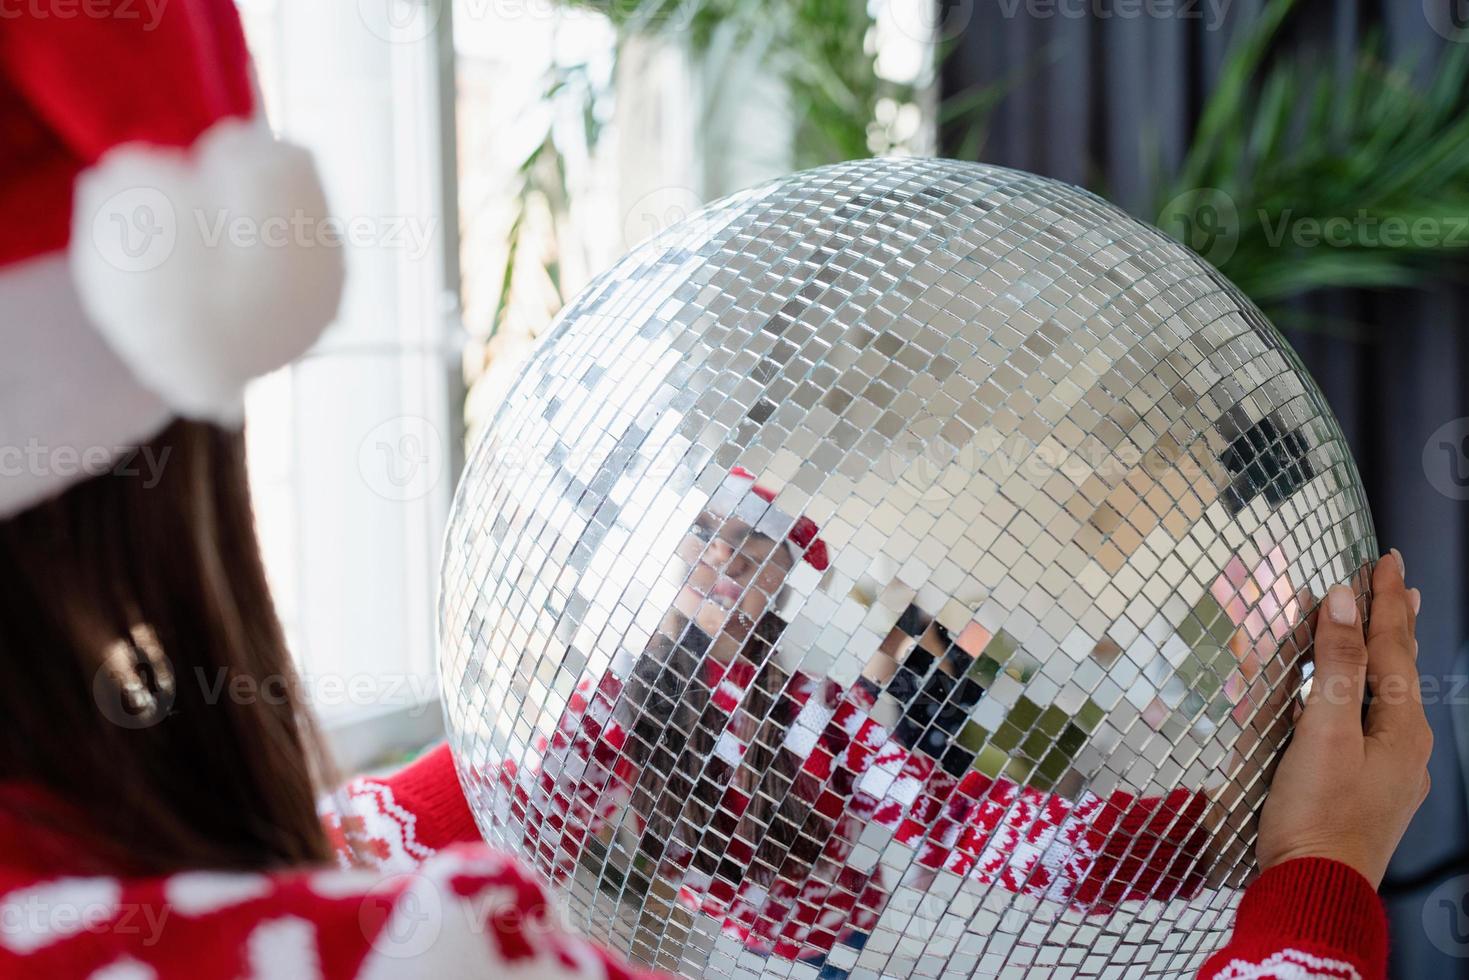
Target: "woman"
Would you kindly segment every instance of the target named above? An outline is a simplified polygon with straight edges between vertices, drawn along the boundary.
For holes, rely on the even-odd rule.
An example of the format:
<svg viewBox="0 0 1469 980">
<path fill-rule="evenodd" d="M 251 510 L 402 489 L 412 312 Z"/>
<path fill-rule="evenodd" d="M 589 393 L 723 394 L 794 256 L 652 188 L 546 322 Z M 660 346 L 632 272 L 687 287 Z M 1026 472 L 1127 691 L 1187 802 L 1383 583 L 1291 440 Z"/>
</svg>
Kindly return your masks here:
<svg viewBox="0 0 1469 980">
<path fill-rule="evenodd" d="M 10 674 L 0 692 L 0 976 L 112 979 L 188 977 L 630 976 L 632 970 L 564 929 L 534 875 L 482 845 L 445 749 L 387 780 L 356 780 L 322 816 L 315 802 L 331 771 L 312 732 L 266 588 L 253 529 L 238 419 L 243 384 L 307 348 L 331 316 L 340 274 L 329 257 L 191 240 L 191 213 L 231 207 L 258 221 L 314 213 L 321 206 L 307 160 L 246 122 L 256 111 L 240 28 L 231 0 L 174 0 L 146 19 L 118 16 L 54 17 L 34 5 L 0 25 L 0 331 L 7 349 L 0 359 L 0 653 Z M 1206 976 L 1382 976 L 1385 926 L 1372 890 L 1425 787 L 1426 729 L 1417 700 L 1382 696 L 1390 688 L 1417 692 L 1412 631 L 1416 603 L 1395 560 L 1378 563 L 1371 631 L 1365 636 L 1348 592 L 1333 590 L 1317 630 L 1318 678 L 1262 821 L 1258 856 L 1267 869 L 1241 905 L 1235 939 L 1205 971 Z M 673 847 L 645 846 L 652 858 L 709 877 L 705 893 L 735 909 L 735 895 L 717 890 L 721 868 L 696 852 L 696 829 L 664 809 Z M 742 756 L 719 755 L 744 785 L 808 774 L 778 764 L 787 737 L 762 739 L 758 724 Z M 822 848 L 773 852 L 761 874 L 796 866 L 839 880 L 847 866 Z M 735 654 L 716 679 L 751 674 L 747 699 L 792 679 Z M 643 759 L 649 793 L 689 775 L 678 754 Z M 799 724 L 806 705 L 768 714 L 793 730 L 825 729 L 824 699 L 818 727 Z M 806 927 L 804 949 L 819 952 L 814 933 L 844 933 L 819 916 Z M 148 251 L 170 213 L 179 220 L 162 254 Z M 1376 695 L 1364 724 L 1359 711 L 1369 669 Z M 654 704 L 662 681 L 640 676 L 643 703 Z M 824 814 L 795 794 L 791 819 Z M 272 696 L 236 697 L 231 678 Z M 753 650 L 746 637 L 714 650 Z M 944 839 L 939 854 L 967 853 Z M 920 819 L 913 840 L 934 836 Z"/>
</svg>

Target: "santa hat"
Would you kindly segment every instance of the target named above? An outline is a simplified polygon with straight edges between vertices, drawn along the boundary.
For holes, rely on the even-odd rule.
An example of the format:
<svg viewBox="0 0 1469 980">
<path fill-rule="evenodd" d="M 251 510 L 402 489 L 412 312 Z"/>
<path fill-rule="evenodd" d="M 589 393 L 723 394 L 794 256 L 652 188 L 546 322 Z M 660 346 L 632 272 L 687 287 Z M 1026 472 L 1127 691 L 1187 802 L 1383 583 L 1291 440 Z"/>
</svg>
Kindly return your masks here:
<svg viewBox="0 0 1469 980">
<path fill-rule="evenodd" d="M 787 537 L 788 542 L 799 559 L 803 559 L 819 571 L 825 571 L 830 563 L 825 543 L 818 537 L 819 527 L 807 517 L 803 515 L 795 519 Z M 728 481 L 741 491 L 752 491 L 768 503 L 773 503 L 776 493 L 767 487 L 758 483 L 754 474 L 740 465 L 731 468 Z"/>
<path fill-rule="evenodd" d="M 106 3 L 70 18 L 22 4 L 0 30 L 0 398 L 0 517 L 9 516 L 102 470 L 176 417 L 238 424 L 245 383 L 304 354 L 336 314 L 343 277 L 341 249 L 319 232 L 328 216 L 311 155 L 274 138 L 263 121 L 234 0 L 172 0 L 156 9 Z"/>
</svg>

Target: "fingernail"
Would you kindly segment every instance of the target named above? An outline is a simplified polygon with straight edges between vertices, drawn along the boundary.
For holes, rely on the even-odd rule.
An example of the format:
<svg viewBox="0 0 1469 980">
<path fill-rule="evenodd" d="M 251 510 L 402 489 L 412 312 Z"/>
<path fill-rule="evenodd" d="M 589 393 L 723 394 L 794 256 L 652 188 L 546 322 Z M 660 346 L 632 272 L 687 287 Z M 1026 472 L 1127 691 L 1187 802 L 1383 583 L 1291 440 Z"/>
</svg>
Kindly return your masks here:
<svg viewBox="0 0 1469 980">
<path fill-rule="evenodd" d="M 1397 561 L 1401 577 L 1405 578 L 1406 573 L 1405 562 L 1401 554 L 1398 549 L 1392 548 L 1390 551 Z"/>
<path fill-rule="evenodd" d="M 1416 616 L 1419 612 L 1421 608 L 1421 591 L 1417 588 L 1408 589 L 1408 596 L 1413 610 Z"/>
<path fill-rule="evenodd" d="M 1328 615 L 1333 622 L 1343 625 L 1353 625 L 1356 621 L 1356 602 L 1351 590 L 1342 585 L 1336 585 L 1329 591 L 1326 602 Z"/>
</svg>

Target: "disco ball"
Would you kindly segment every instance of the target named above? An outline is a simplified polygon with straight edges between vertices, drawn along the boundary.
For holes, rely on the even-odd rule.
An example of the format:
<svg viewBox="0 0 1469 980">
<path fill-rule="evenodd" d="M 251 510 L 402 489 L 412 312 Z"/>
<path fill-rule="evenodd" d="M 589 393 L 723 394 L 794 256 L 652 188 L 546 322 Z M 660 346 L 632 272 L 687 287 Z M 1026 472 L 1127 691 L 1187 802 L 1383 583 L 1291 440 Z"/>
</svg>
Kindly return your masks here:
<svg viewBox="0 0 1469 980">
<path fill-rule="evenodd" d="M 483 834 L 557 882 L 572 926 L 639 962 L 693 977 L 1139 977 L 1188 975 L 1224 941 L 1253 862 L 1254 818 L 1308 669 L 1308 613 L 1332 583 L 1354 579 L 1377 548 L 1359 477 L 1334 418 L 1293 352 L 1249 300 L 1186 248 L 1093 195 L 1062 183 L 996 167 L 931 159 L 852 162 L 794 175 L 724 199 L 637 248 L 579 295 L 544 338 L 472 454 L 452 511 L 441 596 L 441 681 L 459 770 Z"/>
</svg>

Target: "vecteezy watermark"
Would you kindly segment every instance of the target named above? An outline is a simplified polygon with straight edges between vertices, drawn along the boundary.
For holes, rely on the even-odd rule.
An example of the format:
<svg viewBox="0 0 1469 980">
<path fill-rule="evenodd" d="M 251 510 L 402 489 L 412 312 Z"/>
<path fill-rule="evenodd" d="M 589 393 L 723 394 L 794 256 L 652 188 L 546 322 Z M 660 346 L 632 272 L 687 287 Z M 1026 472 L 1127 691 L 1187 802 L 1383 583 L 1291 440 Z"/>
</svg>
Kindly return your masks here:
<svg viewBox="0 0 1469 980">
<path fill-rule="evenodd" d="M 383 878 L 373 885 L 359 903 L 358 915 L 359 927 L 377 954 L 394 959 L 414 959 L 423 955 L 437 942 L 443 925 L 445 911 L 444 902 L 436 882 L 425 876 L 412 871 Z"/>
<path fill-rule="evenodd" d="M 1180 241 L 1210 263 L 1220 266 L 1233 255 L 1238 245 L 1240 228 L 1239 215 L 1233 200 L 1228 194 L 1218 188 L 1198 188 L 1181 193 L 1166 204 L 1161 211 L 1157 222 L 1158 227 Z"/>
<path fill-rule="evenodd" d="M 274 249 L 342 248 L 400 250 L 416 261 L 424 258 L 432 247 L 439 227 L 435 217 L 404 215 L 322 216 L 301 211 L 265 215 L 247 214 L 219 208 L 187 208 L 182 214 L 171 198 L 155 187 L 134 187 L 113 195 L 92 215 L 91 242 L 105 261 L 123 272 L 141 273 L 159 268 L 177 252 L 183 241 L 193 248 Z"/>
<path fill-rule="evenodd" d="M 225 210 L 201 210 L 195 212 L 203 245 L 212 248 L 225 244 L 240 248 L 335 247 L 373 248 L 405 251 L 412 260 L 422 259 L 432 245 L 437 228 L 437 219 L 400 215 L 336 217 L 316 217 L 299 212 L 262 218 L 231 213 Z"/>
<path fill-rule="evenodd" d="M 889 22 L 902 34 L 912 40 L 924 43 L 940 43 L 952 40 L 962 34 L 972 20 L 975 0 L 878 0 L 878 6 L 874 13 L 878 20 Z M 1024 0 L 1012 0 L 1013 5 Z"/>
<path fill-rule="evenodd" d="M 1435 948 L 1449 956 L 1459 958 L 1469 958 L 1469 874 L 1461 874 L 1443 882 L 1432 890 L 1424 902 L 1421 919 L 1426 937 Z"/>
<path fill-rule="evenodd" d="M 137 22 L 142 31 L 152 31 L 158 27 L 170 0 L 0 0 L 0 22 L 20 19 L 69 21 L 74 20 L 104 20 Z"/>
<path fill-rule="evenodd" d="M 410 44 L 422 41 L 434 33 L 442 19 L 444 6 L 452 0 L 357 0 L 358 15 L 366 29 L 381 40 L 394 44 Z"/>
<path fill-rule="evenodd" d="M 393 418 L 374 427 L 361 441 L 358 452 L 359 474 L 374 493 L 386 500 L 404 502 L 421 499 L 435 490 L 443 476 L 446 456 L 444 440 L 434 425 L 422 417 L 405 415 Z"/>
<path fill-rule="evenodd" d="M 99 253 L 110 264 L 122 271 L 140 273 L 158 268 L 174 253 L 178 238 L 178 217 L 172 202 L 161 190 L 149 187 L 138 187 L 118 192 L 107 200 L 92 217 L 92 240 Z"/>
<path fill-rule="evenodd" d="M 1431 486 L 1442 495 L 1453 500 L 1469 500 L 1469 417 L 1460 417 L 1449 421 L 1438 427 L 1429 437 L 1423 447 L 1421 460 L 1424 473 Z"/>
<path fill-rule="evenodd" d="M 10 949 L 23 955 L 58 937 L 83 934 L 119 936 L 147 948 L 158 944 L 172 909 L 166 902 L 120 902 L 121 887 L 115 879 L 97 877 L 61 879 L 10 892 L 0 903 L 0 933 Z"/>
<path fill-rule="evenodd" d="M 1201 21 L 1205 30 L 1214 31 L 1223 27 L 1232 0 L 998 0 L 1000 10 L 1006 18 L 1026 16 L 1038 19 L 1053 18 L 1103 20 L 1132 20 L 1141 19 Z"/>
<path fill-rule="evenodd" d="M 1422 6 L 1426 21 L 1435 32 L 1449 41 L 1459 43 L 1469 43 L 1469 0 L 1422 0 Z"/>
<path fill-rule="evenodd" d="M 980 473 L 1000 483 L 1020 474 L 1032 485 L 1040 485 L 1058 474 L 1075 487 L 1094 477 L 1101 477 L 1109 483 L 1132 477 L 1158 482 L 1174 474 L 1191 484 L 1208 474 L 1200 457 L 1189 451 L 1166 452 L 1156 447 L 1144 451 L 1130 440 L 1122 440 L 1114 448 L 1092 438 L 1072 448 L 1050 439 L 1037 444 L 1018 432 L 1007 435 L 991 428 L 975 433 L 951 433 L 960 443 L 950 443 L 944 421 L 924 419 L 902 432 L 877 453 L 871 472 L 892 486 L 901 486 L 926 501 L 949 500 Z"/>
<path fill-rule="evenodd" d="M 1469 246 L 1469 215 L 1434 218 L 1423 217 L 1411 220 L 1400 217 L 1378 217 L 1361 208 L 1355 215 L 1334 215 L 1323 218 L 1296 215 L 1292 209 L 1286 208 L 1273 217 L 1263 210 L 1258 213 L 1268 246 L 1276 248 L 1288 243 L 1297 248 L 1331 247 L 1338 248 L 1428 248 Z"/>
<path fill-rule="evenodd" d="M 43 478 L 58 477 L 63 479 L 97 476 L 108 473 L 115 476 L 141 479 L 143 488 L 152 489 L 160 482 L 171 453 L 171 447 L 155 448 L 151 446 L 96 446 L 50 445 L 33 438 L 23 445 L 0 445 L 0 479 L 26 477 Z"/>
<path fill-rule="evenodd" d="M 382 707 L 405 708 L 409 717 L 417 717 L 429 710 L 438 688 L 433 675 L 407 672 L 361 672 L 346 674 L 331 672 L 305 672 L 294 678 L 281 674 L 260 676 L 232 671 L 222 666 L 209 670 L 196 666 L 189 674 L 205 704 L 229 703 L 239 705 L 262 703 L 283 707 L 296 701 L 317 709 L 348 707 Z"/>
<path fill-rule="evenodd" d="M 526 887 L 525 871 L 518 869 L 508 857 L 475 858 L 459 855 L 453 865 L 433 857 L 418 869 L 379 878 L 359 897 L 358 924 L 363 937 L 378 956 L 391 959 L 415 959 L 441 941 L 461 942 L 472 936 L 499 945 L 509 939 L 528 953 L 557 946 L 557 937 L 584 931 L 588 922 L 581 902 L 563 891 L 549 892 Z M 629 887 L 621 900 L 597 905 L 594 938 L 621 947 L 663 937 L 675 944 L 692 933 L 686 928 L 670 929 L 670 921 L 690 925 L 696 914 L 680 900 L 652 891 L 636 896 Z M 931 941 L 951 946 L 967 935 L 963 917 L 953 916 L 950 897 L 904 888 L 891 895 L 885 908 L 897 918 L 924 921 Z M 867 937 L 849 932 L 832 942 L 830 964 L 845 969 L 854 966 Z M 596 893 L 590 876 L 622 874 L 612 861 L 596 861 L 596 867 L 584 864 L 572 871 L 577 880 L 570 892 L 581 896 Z M 998 913 L 998 927 L 1018 934 L 1032 919 L 1028 910 L 1008 907 Z M 543 843 L 534 825 L 525 827 L 524 846 L 538 852 Z M 337 872 L 345 896 L 362 879 Z"/>
<path fill-rule="evenodd" d="M 1407 249 L 1418 250 L 1469 246 L 1469 214 L 1409 219 L 1396 216 L 1379 216 L 1362 207 L 1350 214 L 1306 215 L 1287 207 L 1275 213 L 1261 207 L 1254 212 L 1252 228 L 1257 227 L 1269 248 Z M 1159 213 L 1156 225 L 1218 267 L 1232 257 L 1240 239 L 1244 220 L 1231 196 L 1219 188 L 1206 187 L 1183 191 L 1166 204 Z"/>
<path fill-rule="evenodd" d="M 623 236 L 624 247 L 629 249 L 686 221 L 692 216 L 700 214 L 703 204 L 699 197 L 692 189 L 685 187 L 662 187 L 644 194 L 629 209 L 624 217 Z M 689 228 L 690 240 L 703 239 L 712 228 Z"/>
<path fill-rule="evenodd" d="M 1374 704 L 1393 706 L 1420 703 L 1425 706 L 1444 706 L 1462 708 L 1469 705 L 1469 676 L 1458 674 L 1423 674 L 1416 682 L 1390 677 L 1372 683 L 1372 699 Z M 1357 683 L 1351 676 L 1334 675 L 1326 682 L 1318 674 L 1311 679 L 1311 697 L 1324 702 L 1339 705 L 1360 703 L 1361 698 Z"/>
<path fill-rule="evenodd" d="M 177 688 L 172 664 L 149 627 L 134 628 L 130 640 L 115 643 L 95 672 L 92 685 L 94 700 L 103 716 L 119 727 L 134 730 L 152 727 L 169 715 L 174 704 Z"/>
<path fill-rule="evenodd" d="M 1037 444 L 1019 433 L 1004 435 L 994 429 L 954 436 L 963 440 L 958 446 L 948 441 L 941 421 L 929 420 L 899 434 L 877 451 L 870 472 L 891 485 L 901 484 L 928 499 L 948 499 L 954 492 L 948 481 L 957 479 L 963 484 L 980 472 L 1000 482 L 1018 473 L 1037 485 L 1058 473 L 1079 487 L 1089 477 L 1120 478 L 1137 475 L 1156 481 L 1175 474 L 1190 482 L 1218 475 L 1192 451 L 1166 453 L 1158 448 L 1143 450 L 1128 439 L 1111 448 L 1094 439 L 1070 448 L 1052 440 Z M 579 445 L 551 454 L 546 446 L 507 439 L 496 447 L 493 464 L 500 471 L 517 474 L 534 487 L 553 487 L 558 473 L 584 471 L 609 465 L 606 448 Z M 670 440 L 647 455 L 640 453 L 627 463 L 642 479 L 664 481 L 689 463 L 684 445 Z"/>
<path fill-rule="evenodd" d="M 371 35 L 391 44 L 410 44 L 423 42 L 433 34 L 444 21 L 444 12 L 451 2 L 455 20 L 459 23 L 482 21 L 505 22 L 533 20 L 569 22 L 584 18 L 607 18 L 618 24 L 633 23 L 645 28 L 657 28 L 660 33 L 677 32 L 688 28 L 699 6 L 697 0 L 667 0 L 655 8 L 643 0 L 601 0 L 594 4 L 578 5 L 556 0 L 357 0 L 359 18 Z"/>
<path fill-rule="evenodd" d="M 109 656 L 94 676 L 93 697 L 104 717 L 121 728 L 136 729 L 149 728 L 163 721 L 180 701 L 211 706 L 223 704 L 285 706 L 301 704 L 316 710 L 344 708 L 397 708 L 413 719 L 431 710 L 439 687 L 431 674 L 408 672 L 304 672 L 298 675 L 278 673 L 259 675 L 232 670 L 224 665 L 212 668 L 196 666 L 176 675 L 170 660 L 159 651 L 150 652 L 141 665 L 132 649 L 120 647 Z M 145 683 L 144 670 L 151 674 L 151 683 Z"/>
<path fill-rule="evenodd" d="M 526 952 L 549 947 L 554 936 L 576 932 L 572 908 L 562 896 L 550 898 L 523 886 L 525 879 L 508 859 L 496 856 L 453 865 L 438 865 L 433 858 L 423 868 L 378 879 L 359 900 L 358 923 L 363 936 L 377 955 L 392 959 L 415 959 L 431 949 L 445 932 L 451 937 L 476 937 L 499 945 L 509 937 Z M 639 923 L 640 913 L 624 904 L 611 913 L 629 931 Z"/>
</svg>

